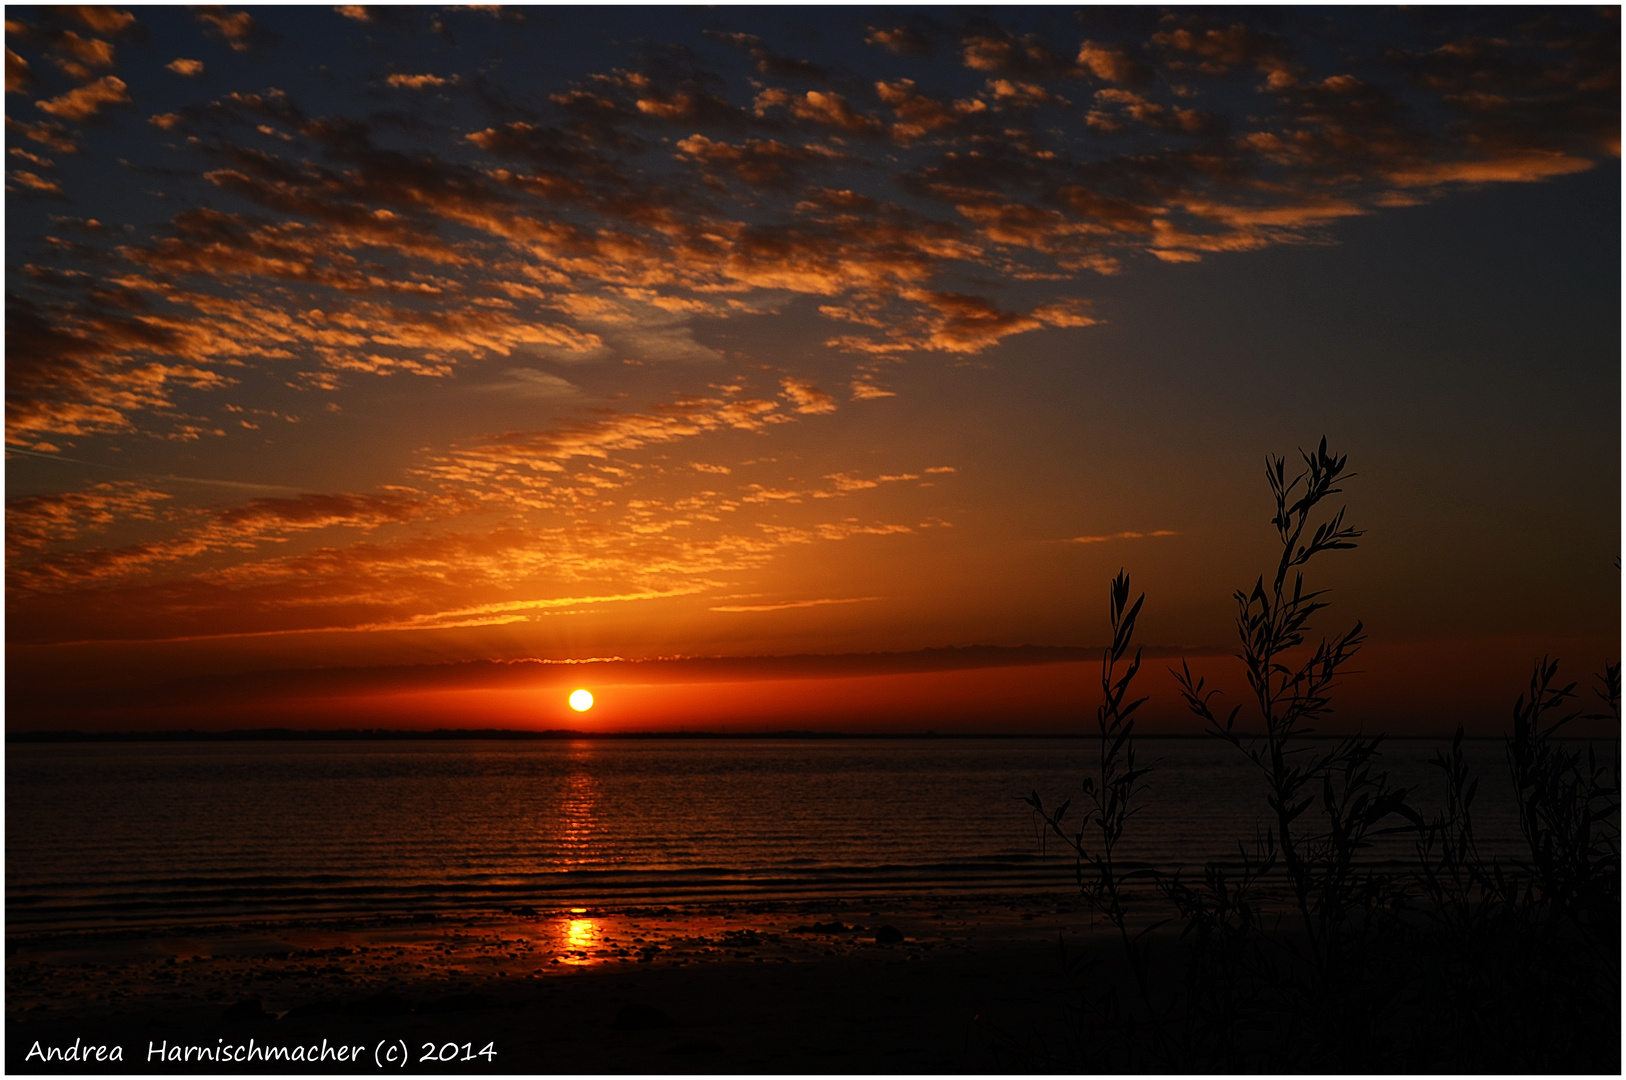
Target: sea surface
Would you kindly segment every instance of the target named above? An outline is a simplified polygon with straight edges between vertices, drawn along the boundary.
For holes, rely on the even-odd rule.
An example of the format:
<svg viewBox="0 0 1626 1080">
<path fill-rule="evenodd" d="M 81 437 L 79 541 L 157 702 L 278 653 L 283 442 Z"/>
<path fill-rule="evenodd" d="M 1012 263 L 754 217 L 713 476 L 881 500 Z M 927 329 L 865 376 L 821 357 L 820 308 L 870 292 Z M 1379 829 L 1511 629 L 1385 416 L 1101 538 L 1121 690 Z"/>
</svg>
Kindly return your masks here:
<svg viewBox="0 0 1626 1080">
<path fill-rule="evenodd" d="M 1053 837 L 1045 843 L 1021 797 L 1036 789 L 1051 807 L 1070 797 L 1079 818 L 1081 780 L 1093 767 L 1097 743 L 1073 739 L 775 739 L 710 740 L 227 742 L 11 744 L 6 761 L 6 914 L 9 933 L 505 908 L 694 903 L 830 897 L 918 898 L 1070 891 L 1074 861 Z M 1269 823 L 1259 775 L 1237 751 L 1215 739 L 1142 739 L 1139 763 L 1155 765 L 1121 854 L 1167 871 L 1227 859 Z M 1474 823 L 1485 854 L 1517 859 L 1517 828 L 1500 741 L 1466 744 L 1481 778 Z M 1426 814 L 1439 804 L 1444 782 L 1425 762 L 1448 743 L 1398 739 L 1386 744 L 1382 764 Z M 1374 866 L 1410 860 L 1411 838 L 1382 840 L 1366 853 Z"/>
</svg>

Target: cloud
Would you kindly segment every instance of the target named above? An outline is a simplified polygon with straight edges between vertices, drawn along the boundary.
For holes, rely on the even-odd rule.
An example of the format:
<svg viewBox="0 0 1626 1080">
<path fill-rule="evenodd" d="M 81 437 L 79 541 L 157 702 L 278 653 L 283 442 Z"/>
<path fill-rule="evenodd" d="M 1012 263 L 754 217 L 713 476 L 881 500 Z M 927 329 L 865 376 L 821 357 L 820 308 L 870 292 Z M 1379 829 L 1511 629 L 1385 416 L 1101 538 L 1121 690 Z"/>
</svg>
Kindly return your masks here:
<svg viewBox="0 0 1626 1080">
<path fill-rule="evenodd" d="M 128 716 L 132 701 L 144 712 L 160 712 L 166 716 L 191 715 L 231 716 L 246 703 L 283 708 L 303 716 L 324 699 L 345 710 L 356 699 L 379 694 L 393 695 L 445 691 L 534 691 L 545 686 L 567 690 L 576 685 L 613 686 L 805 680 L 981 670 L 1100 662 L 1100 648 L 971 646 L 898 652 L 732 656 L 672 656 L 635 660 L 612 656 L 577 659 L 534 658 L 350 667 L 332 666 L 245 671 L 119 686 L 116 690 L 73 695 L 72 704 L 54 702 L 56 709 L 72 708 L 75 715 Z M 1149 658 L 1219 654 L 1222 650 L 1153 648 L 1143 650 Z"/>
<path fill-rule="evenodd" d="M 65 5 L 56 10 L 75 19 L 94 32 L 106 34 L 119 34 L 128 30 L 136 24 L 136 18 L 131 12 L 104 5 Z"/>
<path fill-rule="evenodd" d="M 359 626 L 353 629 L 372 631 L 424 629 L 498 624 L 526 619 L 526 613 L 613 603 L 623 603 L 656 600 L 692 595 L 706 587 L 697 585 L 675 589 L 643 591 L 611 595 L 555 597 L 497 602 L 465 608 L 414 616 L 405 620 L 381 622 Z"/>
<path fill-rule="evenodd" d="M 5 93 L 28 93 L 38 82 L 37 78 L 32 74 L 29 64 L 22 56 L 7 48 L 5 58 Z"/>
<path fill-rule="evenodd" d="M 1158 538 L 1178 535 L 1178 533 L 1170 530 L 1156 530 L 1149 532 L 1126 531 L 1113 534 L 1097 536 L 1081 536 L 1072 538 L 1066 542 L 1072 543 L 1085 544 L 1101 543 L 1116 540 L 1132 540 L 1152 538 Z"/>
<path fill-rule="evenodd" d="M 54 98 L 36 102 L 37 107 L 51 115 L 61 119 L 82 122 L 93 118 L 106 107 L 116 104 L 126 103 L 131 100 L 124 81 L 114 76 L 106 76 Z"/>
<path fill-rule="evenodd" d="M 41 168 L 55 168 L 55 163 L 49 159 L 33 153 L 22 147 L 13 146 L 7 152 L 12 156 L 18 157 Z"/>
<path fill-rule="evenodd" d="M 107 41 L 96 38 L 84 38 L 71 31 L 63 31 L 53 36 L 52 48 L 57 54 L 54 60 L 59 69 L 72 78 L 88 81 L 93 78 L 93 70 L 114 66 L 115 48 Z"/>
<path fill-rule="evenodd" d="M 60 125 L 47 122 L 32 124 L 14 120 L 8 116 L 6 122 L 8 129 L 15 129 L 29 139 L 62 153 L 76 153 L 80 147 L 75 137 Z"/>
<path fill-rule="evenodd" d="M 306 494 L 291 498 L 270 498 L 255 500 L 219 513 L 215 518 L 215 525 L 229 531 L 235 543 L 275 532 L 301 531 L 341 526 L 371 529 L 386 523 L 407 521 L 420 516 L 429 504 L 409 489 L 377 495 L 353 494 Z"/>
<path fill-rule="evenodd" d="M 710 140 L 702 135 L 697 134 L 678 142 L 677 147 L 683 157 L 694 161 L 713 171 L 725 171 L 749 185 L 770 188 L 787 188 L 803 180 L 806 166 L 847 159 L 847 155 L 821 146 L 792 146 L 773 140 L 749 140 L 741 145 Z"/>
<path fill-rule="evenodd" d="M 1067 78 L 1080 76 L 1082 69 L 1048 46 L 1035 33 L 1017 37 L 996 26 L 988 25 L 966 34 L 961 41 L 961 59 L 965 67 L 979 71 L 1030 77 Z"/>
<path fill-rule="evenodd" d="M 413 75 L 396 73 L 389 75 L 386 81 L 392 87 L 411 89 L 420 89 L 454 85 L 459 82 L 458 76 L 444 77 L 428 74 Z"/>
<path fill-rule="evenodd" d="M 203 74 L 205 66 L 202 61 L 194 59 L 178 58 L 165 65 L 166 69 L 186 77 L 193 77 Z"/>
<path fill-rule="evenodd" d="M 8 86 L 27 95 L 77 65 L 39 101 L 38 124 L 11 119 L 14 198 L 94 197 L 61 180 L 129 158 L 127 210 L 87 205 L 102 227 L 24 214 L 7 316 L 7 437 L 17 447 L 219 441 L 282 424 L 221 405 L 273 393 L 311 402 L 292 413 L 344 422 L 347 387 L 409 375 L 570 410 L 566 420 L 422 449 L 409 474 L 423 492 L 329 494 L 221 511 L 105 491 L 105 541 L 90 501 L 30 509 L 18 569 L 36 594 L 119 588 L 118 625 L 148 634 L 165 611 L 195 632 L 407 624 L 427 611 L 449 619 L 512 619 L 500 604 L 658 593 L 763 567 L 787 546 L 926 527 L 804 516 L 913 473 L 848 468 L 814 481 L 726 464 L 721 445 L 834 411 L 837 401 L 783 358 L 763 389 L 736 372 L 764 313 L 825 320 L 827 343 L 862 362 L 816 380 L 857 402 L 893 396 L 880 360 L 989 356 L 1016 335 L 1091 327 L 1096 276 L 1335 238 L 1341 222 L 1483 184 L 1541 182 L 1618 156 L 1618 28 L 1592 11 L 1553 8 L 1536 20 L 1491 13 L 1466 35 L 1453 20 L 1396 18 L 1394 32 L 1323 48 L 1322 14 L 1156 13 L 1090 31 L 1007 29 L 1000 12 L 964 16 L 954 32 L 912 14 L 906 26 L 827 30 L 878 46 L 857 60 L 837 48 L 806 61 L 743 31 L 693 37 L 690 51 L 628 48 L 574 82 L 522 80 L 431 34 L 414 39 L 410 64 L 334 71 L 320 96 L 302 102 L 277 86 L 291 61 L 269 52 L 252 70 L 210 63 L 208 81 L 171 79 L 134 125 L 94 124 L 141 91 L 114 77 L 134 15 L 89 7 L 51 15 L 9 37 Z M 693 391 L 595 411 L 554 368 L 593 363 L 596 389 L 618 368 Z M 202 29 L 239 54 L 268 36 L 248 11 L 201 10 Z M 348 39 L 373 36 L 386 13 L 345 8 L 331 28 Z M 459 84 L 456 126 L 428 99 L 401 96 Z M 94 625 L 108 598 L 87 615 L 54 608 L 51 634 Z M 704 371 L 643 368 L 672 361 L 710 364 Z M 202 62 L 175 59 L 167 70 L 198 75 Z"/>
<path fill-rule="evenodd" d="M 172 496 L 126 484 L 97 486 L 72 495 L 23 500 L 16 508 L 21 528 L 16 540 L 8 536 L 8 555 L 15 560 L 8 573 L 8 590 L 33 593 L 55 591 L 116 581 L 149 573 L 162 566 L 224 552 L 248 553 L 267 543 L 280 544 L 299 534 L 342 527 L 370 532 L 386 525 L 430 519 L 469 507 L 467 501 L 446 497 L 430 498 L 404 487 L 373 494 L 334 493 L 264 498 L 221 510 L 188 513 L 176 510 L 170 516 L 184 525 L 163 539 L 143 541 L 115 548 L 48 549 L 48 545 L 75 538 L 80 532 L 105 526 L 117 516 L 125 520 L 153 521 L 152 504 Z"/>
<path fill-rule="evenodd" d="M 790 377 L 781 378 L 782 396 L 792 402 L 797 412 L 805 414 L 816 414 L 834 412 L 837 407 L 832 397 L 806 381 Z"/>
<path fill-rule="evenodd" d="M 1122 45 L 1100 44 L 1087 40 L 1081 44 L 1075 62 L 1098 79 L 1106 82 L 1140 84 L 1150 83 L 1154 75 L 1150 67 L 1131 55 Z"/>
<path fill-rule="evenodd" d="M 59 184 L 30 171 L 18 169 L 11 172 L 11 179 L 23 188 L 31 192 L 65 198 L 65 193 Z"/>
<path fill-rule="evenodd" d="M 751 605 L 725 605 L 713 606 L 708 609 L 715 612 L 741 613 L 750 612 L 762 612 L 846 604 L 879 601 L 881 597 L 853 597 L 851 598 L 824 598 Z"/>
<path fill-rule="evenodd" d="M 1239 22 L 1222 27 L 1203 15 L 1181 16 L 1167 15 L 1160 20 L 1163 28 L 1152 36 L 1152 43 L 1174 57 L 1169 66 L 1176 71 L 1193 70 L 1211 76 L 1225 75 L 1234 67 L 1249 67 L 1272 76 L 1271 89 L 1280 88 L 1290 76 L 1290 50 L 1284 42 L 1273 35 L 1255 30 Z"/>
<path fill-rule="evenodd" d="M 899 119 L 889 130 L 894 140 L 907 144 L 928 134 L 966 126 L 968 121 L 988 111 L 988 104 L 977 98 L 958 99 L 952 102 L 940 102 L 916 91 L 914 80 L 902 79 L 890 83 L 882 81 L 875 84 L 877 95 Z M 1009 96 L 1017 96 L 1013 87 Z M 1010 86 L 1007 80 L 1002 85 Z M 995 92 L 996 101 L 1000 96 Z"/>
<path fill-rule="evenodd" d="M 6 505 L 6 535 L 7 557 L 15 562 L 25 558 L 25 552 L 42 550 L 50 545 L 76 539 L 88 532 L 98 532 L 121 520 L 152 521 L 155 516 L 154 508 L 173 497 L 131 481 L 96 484 L 78 491 L 27 496 L 11 500 Z"/>
<path fill-rule="evenodd" d="M 107 548 L 52 552 L 12 571 L 13 616 L 31 641 L 178 639 L 223 635 L 299 633 L 322 629 L 406 630 L 488 625 L 555 617 L 592 604 L 667 600 L 718 589 L 718 576 L 766 566 L 786 547 L 913 532 L 908 526 L 850 518 L 797 527 L 758 522 L 744 531 L 689 537 L 656 520 L 649 529 L 632 501 L 619 523 L 580 521 L 556 528 L 500 527 L 364 540 L 269 557 L 253 552 L 261 544 L 287 544 L 302 534 L 335 527 L 367 531 L 461 512 L 470 504 L 403 491 L 362 495 L 332 495 L 258 500 L 202 518 L 168 540 Z M 191 569 L 183 576 L 158 577 L 152 572 L 173 562 Z"/>
<path fill-rule="evenodd" d="M 244 11 L 230 12 L 219 6 L 202 6 L 194 10 L 195 19 L 206 27 L 208 32 L 219 39 L 234 51 L 245 52 L 268 39 L 270 35 L 251 15 Z"/>
<path fill-rule="evenodd" d="M 1000 78 L 987 80 L 984 92 L 992 98 L 998 106 L 1010 108 L 1031 108 L 1046 104 L 1068 104 L 1067 100 L 1051 93 L 1040 84 Z"/>
<path fill-rule="evenodd" d="M 874 383 L 873 376 L 863 375 L 856 378 L 849 383 L 849 389 L 853 400 L 871 400 L 896 396 L 894 392 L 883 388 Z"/>
<path fill-rule="evenodd" d="M 1394 107 L 1401 91 L 1369 72 L 1316 72 L 1280 37 L 1237 22 L 1183 16 L 1161 21 L 1146 41 L 1064 43 L 977 20 L 962 34 L 959 61 L 989 75 L 980 93 L 950 99 L 897 76 L 812 90 L 743 85 L 692 60 L 621 67 L 548 95 L 547 108 L 519 121 L 505 117 L 460 137 L 483 161 L 382 147 L 365 119 L 313 116 L 280 91 L 240 92 L 152 119 L 169 131 L 204 123 L 240 125 L 243 139 L 211 141 L 208 183 L 259 208 L 260 217 L 182 212 L 163 234 L 125 248 L 153 284 L 118 287 L 184 319 L 204 315 L 219 331 L 266 330 L 290 354 L 308 339 L 301 385 L 336 385 L 341 372 L 446 374 L 467 357 L 526 349 L 554 361 L 719 361 L 721 352 L 696 338 L 696 318 L 729 319 L 784 291 L 822 297 L 821 314 L 846 326 L 828 339 L 835 348 L 877 356 L 981 352 L 1016 334 L 1093 323 L 1080 291 L 1090 275 L 1124 273 L 1138 256 L 1178 262 L 1283 243 L 1327 242 L 1334 222 L 1394 205 L 1398 191 L 1563 176 L 1596 160 L 1577 146 L 1538 145 L 1569 129 L 1550 119 L 1461 143 Z M 1544 67 L 1510 65 L 1506 44 L 1400 51 L 1396 68 L 1488 115 L 1538 95 L 1551 114 L 1598 75 L 1566 61 L 1555 41 Z M 885 134 L 917 156 L 886 167 L 911 198 L 908 208 L 875 197 L 876 156 L 856 153 L 843 140 Z M 1184 75 L 1218 77 L 1240 69 L 1277 79 L 1247 115 Z M 1089 108 L 1069 119 L 1028 120 L 1029 111 L 1056 103 L 1055 78 L 1096 85 Z M 1015 302 L 967 280 L 982 267 L 1050 294 Z M 719 37 L 764 64 L 793 64 L 758 38 L 730 32 Z M 219 279 L 248 286 L 238 312 L 197 300 Z M 1145 145 L 1070 141 L 1059 133 L 1081 125 Z M 57 180 L 30 169 L 12 187 L 50 195 Z M 396 85 L 431 87 L 455 76 L 396 74 Z M 912 35 L 870 30 L 873 43 L 900 48 Z M 848 389 L 858 399 L 889 393 L 860 377 Z M 434 297 L 439 311 L 375 296 Z M 26 136 L 74 143 L 64 130 L 28 129 Z M 215 9 L 206 25 L 247 25 Z"/>
<path fill-rule="evenodd" d="M 548 476 L 564 472 L 563 463 L 576 458 L 608 460 L 610 455 L 723 430 L 761 431 L 771 424 L 790 420 L 774 402 L 755 399 L 681 398 L 645 412 L 613 413 L 595 420 L 568 422 L 550 430 L 506 432 L 432 456 L 418 471 L 426 477 L 457 484 L 459 489 L 496 498 L 507 498 L 506 492 L 528 492 L 554 485 Z"/>
<path fill-rule="evenodd" d="M 580 395 L 580 389 L 563 378 L 535 369 L 522 367 L 507 369 L 500 380 L 480 384 L 471 388 L 482 393 L 493 393 L 520 400 L 555 399 Z"/>
<path fill-rule="evenodd" d="M 592 336 L 593 347 L 552 352 L 552 358 L 559 362 L 574 363 L 605 359 L 632 359 L 640 362 L 683 363 L 715 363 L 721 359 L 719 352 L 694 338 L 693 315 L 719 313 L 712 304 L 702 301 L 684 301 L 648 290 L 628 289 L 611 292 L 587 292 L 559 297 L 555 302 Z"/>
<path fill-rule="evenodd" d="M 828 474 L 825 478 L 833 481 L 834 493 L 843 494 L 854 491 L 878 488 L 880 484 L 920 479 L 917 474 L 906 474 L 882 475 L 872 479 L 854 476 L 847 473 Z"/>
<path fill-rule="evenodd" d="M 145 314 L 132 315 L 108 310 L 73 311 L 44 307 L 15 295 L 7 297 L 7 438 L 27 443 L 35 434 L 50 432 L 72 436 L 129 428 L 131 413 L 169 406 L 175 387 L 221 388 L 232 381 L 205 366 L 223 344 L 214 338 L 212 328 Z M 195 356 L 205 363 L 167 363 L 154 357 L 154 353 Z M 255 346 L 231 343 L 233 351 Z"/>
<path fill-rule="evenodd" d="M 876 135 L 882 132 L 883 124 L 877 117 L 856 110 L 840 93 L 822 91 L 807 91 L 799 96 L 776 88 L 771 88 L 757 95 L 755 110 L 759 116 L 781 108 L 797 121 L 849 135 Z"/>
<path fill-rule="evenodd" d="M 870 44 L 877 45 L 899 55 L 928 55 L 936 48 L 930 35 L 921 29 L 911 26 L 902 26 L 893 28 L 868 27 L 864 41 Z"/>
<path fill-rule="evenodd" d="M 1073 299 L 1038 306 L 1026 312 L 1005 311 L 989 300 L 974 294 L 911 290 L 904 295 L 921 306 L 922 313 L 906 320 L 896 320 L 886 325 L 883 339 L 850 336 L 831 340 L 827 344 L 844 350 L 882 355 L 900 351 L 930 351 L 965 354 L 980 353 L 1007 337 L 1049 327 L 1080 327 L 1092 325 L 1097 321 L 1086 313 L 1089 302 Z"/>
<path fill-rule="evenodd" d="M 1396 184 L 1409 187 L 1432 186 L 1447 183 L 1475 184 L 1517 182 L 1537 182 L 1555 177 L 1589 170 L 1595 163 L 1590 159 L 1560 152 L 1514 150 L 1499 156 L 1479 159 L 1435 161 L 1398 166 L 1387 174 L 1387 179 Z"/>
</svg>

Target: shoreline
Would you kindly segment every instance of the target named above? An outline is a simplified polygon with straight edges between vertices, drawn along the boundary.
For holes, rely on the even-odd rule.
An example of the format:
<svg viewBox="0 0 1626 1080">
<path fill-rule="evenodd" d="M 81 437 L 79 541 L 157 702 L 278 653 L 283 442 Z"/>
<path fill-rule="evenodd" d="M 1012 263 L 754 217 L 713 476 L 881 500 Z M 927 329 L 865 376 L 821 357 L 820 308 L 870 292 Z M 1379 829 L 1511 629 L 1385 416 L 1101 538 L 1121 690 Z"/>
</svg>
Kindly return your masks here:
<svg viewBox="0 0 1626 1080">
<path fill-rule="evenodd" d="M 1030 1070 L 1050 1052 L 1036 1049 L 1064 1028 L 1058 994 L 1066 986 L 1058 936 L 1066 936 L 1071 952 L 1107 941 L 1077 898 L 1048 895 L 637 908 L 468 913 L 425 921 L 364 919 L 244 923 L 223 927 L 7 936 L 7 1071 L 217 1071 L 219 1063 L 140 1061 L 154 1039 L 188 1047 L 311 1041 L 376 1048 L 384 1039 L 496 1046 L 494 1059 L 413 1062 L 407 1071 L 536 1072 L 945 1072 Z M 24 1060 L 34 1047 L 68 1046 L 121 1044 L 120 1064 Z M 307 1071 L 374 1070 L 371 1059 L 353 1066 L 330 1059 Z M 230 1066 L 230 1071 L 288 1071 L 290 1062 Z"/>
</svg>

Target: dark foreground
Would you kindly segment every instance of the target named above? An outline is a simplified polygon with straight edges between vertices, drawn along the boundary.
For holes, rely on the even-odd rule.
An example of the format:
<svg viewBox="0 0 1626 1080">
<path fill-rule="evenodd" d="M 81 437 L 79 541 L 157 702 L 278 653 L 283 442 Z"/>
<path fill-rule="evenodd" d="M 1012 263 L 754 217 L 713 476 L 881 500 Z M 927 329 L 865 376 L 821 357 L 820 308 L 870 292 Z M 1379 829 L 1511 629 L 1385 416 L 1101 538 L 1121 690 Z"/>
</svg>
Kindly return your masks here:
<svg viewBox="0 0 1626 1080">
<path fill-rule="evenodd" d="M 1048 900 L 939 908 L 586 912 L 415 923 L 243 928 L 176 934 L 10 943 L 6 1072 L 408 1072 L 521 1073 L 898 1073 L 1011 1072 L 1051 1066 L 1049 1044 L 1065 1027 L 1058 931 L 1090 938 L 1089 917 Z M 94 1047 L 121 1048 L 120 1060 L 96 1060 Z M 41 1059 L 79 1046 L 76 1057 Z"/>
<path fill-rule="evenodd" d="M 1120 942 L 1072 896 L 885 903 L 760 904 L 680 909 L 577 909 L 162 929 L 93 935 L 15 935 L 7 942 L 7 1073 L 478 1073 L 728 1073 L 811 1074 L 1164 1072 L 1166 1059 L 1123 1056 L 1131 1038 L 1144 1038 Z M 1467 965 L 1422 934 L 1407 970 L 1423 981 L 1389 989 L 1409 1004 L 1401 1012 L 1374 1010 L 1373 986 L 1335 1009 L 1343 1020 L 1310 1041 L 1290 974 L 1247 998 L 1225 1030 L 1244 1047 L 1245 1071 L 1352 1072 L 1494 1072 L 1496 1061 L 1538 1063 L 1512 1071 L 1619 1073 L 1619 983 L 1583 994 L 1563 981 L 1592 967 L 1574 956 L 1519 957 L 1488 936 L 1476 949 L 1495 952 Z M 1165 1015 L 1167 1039 L 1195 1037 L 1224 981 L 1189 986 L 1194 967 L 1177 931 L 1165 930 L 1148 973 L 1153 1000 L 1191 992 L 1205 1009 Z M 1180 1071 L 1231 1071 L 1212 1059 L 1186 1056 Z"/>
</svg>

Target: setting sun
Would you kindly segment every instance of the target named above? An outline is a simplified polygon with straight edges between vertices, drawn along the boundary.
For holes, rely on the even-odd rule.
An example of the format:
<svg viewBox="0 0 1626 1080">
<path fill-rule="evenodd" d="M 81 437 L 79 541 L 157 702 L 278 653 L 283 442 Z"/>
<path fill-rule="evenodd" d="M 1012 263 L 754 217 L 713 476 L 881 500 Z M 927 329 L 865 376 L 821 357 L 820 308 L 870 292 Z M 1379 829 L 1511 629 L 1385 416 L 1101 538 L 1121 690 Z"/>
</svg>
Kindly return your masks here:
<svg viewBox="0 0 1626 1080">
<path fill-rule="evenodd" d="M 570 694 L 569 703 L 572 709 L 579 712 L 584 712 L 592 708 L 594 701 L 593 696 L 587 689 L 577 689 Z"/>
</svg>

